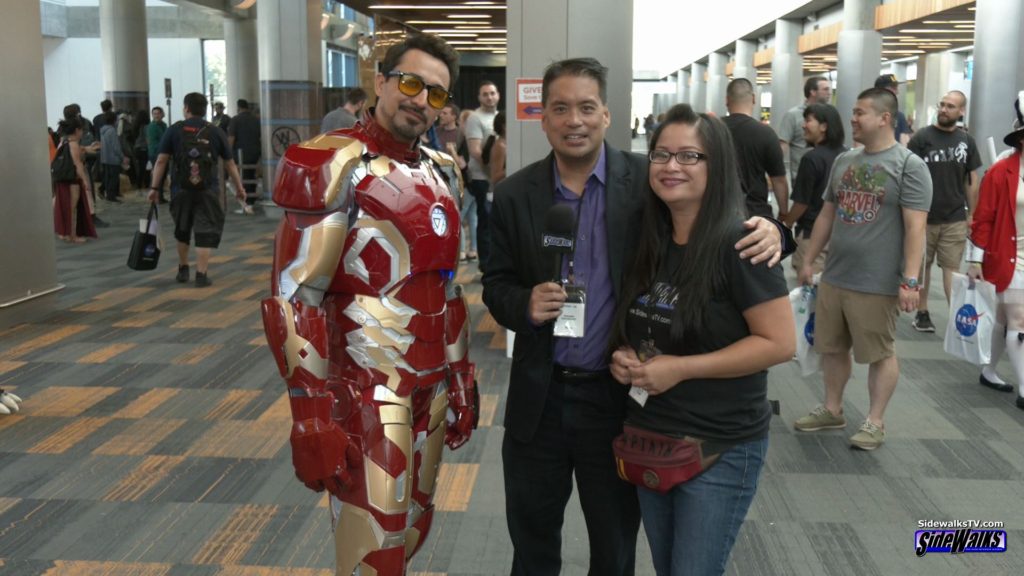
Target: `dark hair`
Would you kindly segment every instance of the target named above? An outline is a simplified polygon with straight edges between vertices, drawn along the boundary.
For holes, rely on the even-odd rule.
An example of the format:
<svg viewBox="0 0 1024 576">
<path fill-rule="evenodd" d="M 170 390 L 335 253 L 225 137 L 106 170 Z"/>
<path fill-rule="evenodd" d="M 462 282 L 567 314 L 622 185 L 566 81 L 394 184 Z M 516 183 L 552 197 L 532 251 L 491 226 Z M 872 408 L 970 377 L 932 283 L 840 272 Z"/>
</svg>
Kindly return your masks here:
<svg viewBox="0 0 1024 576">
<path fill-rule="evenodd" d="M 449 101 L 443 108 L 451 109 L 452 113 L 456 118 L 456 122 L 458 122 L 458 118 L 461 112 L 461 111 L 458 105 L 451 101 Z"/>
<path fill-rule="evenodd" d="M 737 102 L 743 99 L 751 99 L 754 94 L 753 86 L 749 80 L 742 77 L 738 77 L 729 82 L 726 92 L 726 97 L 729 102 Z"/>
<path fill-rule="evenodd" d="M 821 145 L 830 148 L 834 148 L 843 147 L 845 136 L 842 120 L 837 109 L 830 104 L 816 103 L 807 106 L 803 113 L 805 119 L 812 115 L 818 122 L 826 125 L 825 140 Z"/>
<path fill-rule="evenodd" d="M 486 86 L 494 86 L 497 91 L 498 87 L 494 81 L 488 79 L 484 79 L 479 82 L 477 88 L 477 95 L 481 89 Z"/>
<path fill-rule="evenodd" d="M 155 111 L 158 110 L 162 113 L 164 113 L 164 111 L 162 107 L 158 106 L 153 106 L 155 107 L 152 107 L 151 111 Z"/>
<path fill-rule="evenodd" d="M 102 113 L 108 112 L 113 110 L 113 102 L 109 99 L 104 99 L 100 104 Z"/>
<path fill-rule="evenodd" d="M 707 185 L 702 198 L 698 217 L 690 234 L 684 258 L 680 266 L 671 273 L 671 283 L 679 292 L 671 324 L 672 341 L 680 342 L 686 337 L 695 337 L 706 323 L 706 308 L 713 295 L 725 288 L 726 272 L 723 266 L 722 251 L 731 251 L 735 233 L 742 218 L 743 199 L 733 141 L 729 130 L 720 119 L 705 113 L 698 114 L 687 104 L 677 104 L 667 112 L 665 120 L 655 129 L 651 142 L 651 149 L 656 148 L 665 127 L 678 124 L 695 126 L 706 155 Z M 639 296 L 651 288 L 659 271 L 666 242 L 672 242 L 672 223 L 669 209 L 648 184 L 637 249 L 631 270 L 624 282 L 623 296 L 619 301 L 612 330 L 611 348 L 630 344 L 625 331 L 629 308 Z"/>
<path fill-rule="evenodd" d="M 872 106 L 878 114 L 889 113 L 891 117 L 891 125 L 895 125 L 896 116 L 898 109 L 898 102 L 896 97 L 890 90 L 883 88 L 870 88 L 863 91 L 857 96 L 857 100 L 868 99 L 872 101 Z"/>
<path fill-rule="evenodd" d="M 76 130 L 84 128 L 82 122 L 77 118 L 67 118 L 58 122 L 58 133 L 62 136 L 71 136 Z"/>
<path fill-rule="evenodd" d="M 63 112 L 63 116 L 65 120 L 77 119 L 81 114 L 81 109 L 79 105 L 75 103 L 73 103 L 64 107 Z"/>
<path fill-rule="evenodd" d="M 494 133 L 490 135 L 484 145 L 481 153 L 481 157 L 484 165 L 489 165 L 491 152 L 498 136 L 504 138 L 506 134 L 506 115 L 504 111 L 499 111 L 494 118 L 493 127 Z"/>
<path fill-rule="evenodd" d="M 245 99 L 238 99 L 236 103 L 236 108 L 239 110 L 248 110 L 249 108 L 249 102 Z"/>
<path fill-rule="evenodd" d="M 602 103 L 607 103 L 607 68 L 594 58 L 574 58 L 551 63 L 545 70 L 542 83 L 542 106 L 546 106 L 548 98 L 550 85 L 553 81 L 564 76 L 570 76 L 589 77 L 597 82 L 599 89 L 599 96 Z"/>
<path fill-rule="evenodd" d="M 367 92 L 360 87 L 355 87 L 350 90 L 347 94 L 345 99 L 345 103 L 354 105 L 366 101 L 367 97 Z"/>
<path fill-rule="evenodd" d="M 456 84 L 459 72 L 459 54 L 440 37 L 432 34 L 410 34 L 404 40 L 389 47 L 380 65 L 380 72 L 385 75 L 393 70 L 406 52 L 413 49 L 422 51 L 446 64 L 450 76 L 449 89 Z"/>
<path fill-rule="evenodd" d="M 818 85 L 821 81 L 829 82 L 826 78 L 821 76 L 815 76 L 808 78 L 805 82 L 803 89 L 805 99 L 810 97 L 811 93 L 817 91 Z"/>
<path fill-rule="evenodd" d="M 139 110 L 135 112 L 133 119 L 136 129 L 142 129 L 140 128 L 147 125 L 151 122 L 149 111 L 145 110 Z"/>
<path fill-rule="evenodd" d="M 185 95 L 183 101 L 185 107 L 191 115 L 201 117 L 206 115 L 208 103 L 206 96 L 200 93 L 192 92 Z"/>
<path fill-rule="evenodd" d="M 107 111 L 102 114 L 105 125 L 116 126 L 118 117 L 116 113 L 112 111 Z"/>
<path fill-rule="evenodd" d="M 221 102 L 218 101 L 213 103 L 215 104 L 213 105 L 215 109 L 219 108 L 223 109 L 224 108 L 224 104 Z"/>
</svg>

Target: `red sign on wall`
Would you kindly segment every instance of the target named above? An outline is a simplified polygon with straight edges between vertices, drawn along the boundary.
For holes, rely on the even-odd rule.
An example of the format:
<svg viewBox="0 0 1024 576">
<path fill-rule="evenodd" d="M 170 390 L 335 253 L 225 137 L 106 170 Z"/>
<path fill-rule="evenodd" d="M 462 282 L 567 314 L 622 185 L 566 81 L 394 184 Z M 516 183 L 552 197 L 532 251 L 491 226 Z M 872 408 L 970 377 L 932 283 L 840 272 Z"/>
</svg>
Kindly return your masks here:
<svg viewBox="0 0 1024 576">
<path fill-rule="evenodd" d="M 536 78 L 517 78 L 516 83 L 516 119 L 522 121 L 537 121 L 541 120 L 542 112 L 542 79 Z"/>
</svg>

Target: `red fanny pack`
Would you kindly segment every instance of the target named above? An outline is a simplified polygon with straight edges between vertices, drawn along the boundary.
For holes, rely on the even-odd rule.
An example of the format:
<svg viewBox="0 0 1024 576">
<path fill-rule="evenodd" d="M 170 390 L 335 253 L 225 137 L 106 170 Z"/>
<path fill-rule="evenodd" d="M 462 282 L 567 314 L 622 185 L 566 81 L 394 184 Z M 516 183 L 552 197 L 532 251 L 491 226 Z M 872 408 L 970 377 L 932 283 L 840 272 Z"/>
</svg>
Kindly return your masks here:
<svg viewBox="0 0 1024 576">
<path fill-rule="evenodd" d="M 695 477 L 711 466 L 718 459 L 719 454 L 704 456 L 702 448 L 703 441 L 689 437 L 677 438 L 631 426 L 625 425 L 622 433 L 612 442 L 618 475 L 624 480 L 663 494 L 674 487 Z"/>
</svg>

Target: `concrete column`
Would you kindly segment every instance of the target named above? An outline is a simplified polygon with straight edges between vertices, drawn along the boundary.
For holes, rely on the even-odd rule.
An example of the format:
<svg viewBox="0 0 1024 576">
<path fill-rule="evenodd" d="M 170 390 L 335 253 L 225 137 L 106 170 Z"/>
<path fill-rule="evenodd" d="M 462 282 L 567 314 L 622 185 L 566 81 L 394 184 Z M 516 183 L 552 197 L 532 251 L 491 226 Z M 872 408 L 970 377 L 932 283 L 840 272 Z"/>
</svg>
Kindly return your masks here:
<svg viewBox="0 0 1024 576">
<path fill-rule="evenodd" d="M 0 117 L 4 118 L 4 138 L 8 143 L 0 157 L 0 172 L 4 177 L 4 209 L 0 211 L 0 228 L 6 241 L 0 243 L 0 269 L 4 272 L 0 285 L 0 327 L 33 320 L 53 310 L 57 301 L 56 260 L 52 202 L 46 192 L 51 188 L 48 153 L 42 129 L 47 124 L 44 81 L 43 45 L 41 33 L 40 2 L 12 2 L 5 5 L 0 24 L 0 53 L 8 56 L 0 59 L 0 75 L 5 86 L 0 103 Z"/>
<path fill-rule="evenodd" d="M 727 55 L 713 51 L 709 56 L 706 102 L 706 111 L 713 113 L 721 117 L 726 115 L 726 109 L 725 102 L 728 79 L 725 74 L 725 69 L 728 59 Z"/>
<path fill-rule="evenodd" d="M 872 87 L 880 71 L 882 37 L 874 28 L 874 12 L 877 2 L 869 0 L 845 0 L 843 7 L 844 11 L 844 30 L 839 34 L 838 47 L 838 59 L 837 106 L 845 125 L 849 125 L 857 95 L 866 88 Z M 852 131 L 847 130 L 846 143 L 849 147 L 852 143 Z"/>
<path fill-rule="evenodd" d="M 745 78 L 750 81 L 754 88 L 756 99 L 752 116 L 755 118 L 760 118 L 760 91 L 757 85 L 757 72 L 754 66 L 754 54 L 756 51 L 756 42 L 748 40 L 737 40 L 735 44 L 735 62 L 733 70 L 733 78 Z"/>
<path fill-rule="evenodd" d="M 244 19 L 224 18 L 224 27 L 226 50 L 226 78 L 227 106 L 232 114 L 237 113 L 235 106 L 238 99 L 243 98 L 257 104 L 260 96 L 259 73 L 259 60 L 256 19 L 250 18 Z"/>
<path fill-rule="evenodd" d="M 804 101 L 802 89 L 803 77 L 802 58 L 798 51 L 798 42 L 802 29 L 801 22 L 779 19 L 776 23 L 774 43 L 774 55 L 772 61 L 772 75 L 771 92 L 772 96 L 771 117 L 771 125 L 777 132 L 786 111 Z"/>
<path fill-rule="evenodd" d="M 99 21 L 103 74 L 104 97 L 113 101 L 115 111 L 149 110 L 148 45 L 145 0 L 99 0 Z"/>
<path fill-rule="evenodd" d="M 694 62 L 691 66 L 691 87 L 690 102 L 693 109 L 697 112 L 705 112 L 707 109 L 706 104 L 707 84 L 705 76 L 706 74 L 706 65 Z"/>
<path fill-rule="evenodd" d="M 1001 140 L 1009 131 L 1013 118 L 1013 103 L 1024 84 L 1024 5 L 1018 0 L 978 0 L 975 15 L 976 28 L 975 33 L 974 65 L 969 106 L 971 120 L 968 128 L 980 147 L 984 165 L 990 165 L 994 159 L 989 151 L 993 148 L 998 152 L 1007 148 Z"/>
<path fill-rule="evenodd" d="M 688 70 L 680 69 L 677 74 L 676 103 L 682 103 L 689 102 L 690 98 L 690 73 Z"/>
<path fill-rule="evenodd" d="M 933 123 L 937 116 L 937 103 L 951 88 L 951 81 L 956 61 L 963 62 L 964 58 L 961 54 L 955 54 L 947 52 L 930 54 L 923 56 L 918 59 L 916 84 L 915 89 L 915 100 L 914 129 L 920 128 Z M 902 82 L 905 78 L 897 74 L 897 78 Z"/>
<path fill-rule="evenodd" d="M 257 22 L 262 138 L 263 185 L 267 194 L 271 193 L 278 161 L 288 147 L 318 134 L 320 119 L 320 94 L 322 86 L 322 62 L 320 30 L 321 12 L 319 0 L 261 0 L 257 5 L 258 15 Z"/>
<path fill-rule="evenodd" d="M 606 134 L 607 141 L 618 149 L 629 150 L 631 146 L 632 43 L 633 0 L 507 0 L 508 49 L 503 104 L 510 120 L 507 127 L 508 147 L 507 168 L 510 173 L 547 155 L 551 149 L 538 121 L 516 121 L 516 78 L 542 78 L 545 67 L 553 61 L 574 57 L 594 57 L 608 68 L 607 104 L 610 111 L 611 124 Z"/>
</svg>

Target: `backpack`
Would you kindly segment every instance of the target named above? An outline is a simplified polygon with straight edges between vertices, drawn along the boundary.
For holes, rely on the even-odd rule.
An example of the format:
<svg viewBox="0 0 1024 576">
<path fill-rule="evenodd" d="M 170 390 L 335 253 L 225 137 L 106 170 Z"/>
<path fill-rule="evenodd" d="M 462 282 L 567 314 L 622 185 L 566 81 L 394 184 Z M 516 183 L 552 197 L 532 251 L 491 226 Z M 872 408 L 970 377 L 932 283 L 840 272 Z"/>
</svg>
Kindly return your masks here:
<svg viewBox="0 0 1024 576">
<path fill-rule="evenodd" d="M 202 127 L 189 126 L 182 123 L 181 126 L 183 139 L 180 151 L 175 159 L 176 182 L 181 189 L 188 190 L 206 190 L 212 185 L 215 162 L 214 157 L 213 142 L 206 136 L 206 132 L 210 125 L 206 122 Z"/>
<path fill-rule="evenodd" d="M 77 171 L 72 157 L 69 143 L 64 139 L 58 148 L 55 156 L 51 163 L 51 180 L 55 183 L 64 183 L 75 182 L 77 179 Z"/>
</svg>

